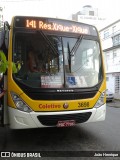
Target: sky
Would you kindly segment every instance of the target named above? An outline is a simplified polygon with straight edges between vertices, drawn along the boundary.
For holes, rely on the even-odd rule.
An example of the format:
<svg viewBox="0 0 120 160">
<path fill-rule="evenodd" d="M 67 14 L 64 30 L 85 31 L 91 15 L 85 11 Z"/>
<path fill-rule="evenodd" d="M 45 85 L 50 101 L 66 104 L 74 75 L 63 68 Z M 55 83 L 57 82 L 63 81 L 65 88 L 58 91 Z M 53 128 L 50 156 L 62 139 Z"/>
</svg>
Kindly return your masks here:
<svg viewBox="0 0 120 160">
<path fill-rule="evenodd" d="M 98 8 L 99 12 L 99 16 L 102 17 L 106 18 L 106 21 L 108 25 L 113 22 L 119 19 L 120 11 L 119 7 L 120 5 L 120 0 L 0 0 L 0 6 L 6 7 L 4 9 L 4 15 L 5 15 L 4 19 L 10 22 L 13 15 L 26 15 L 35 16 L 54 17 L 68 19 L 70 19 L 70 16 L 75 13 L 81 10 L 83 6 L 87 5 L 91 5 L 94 8 Z"/>
</svg>

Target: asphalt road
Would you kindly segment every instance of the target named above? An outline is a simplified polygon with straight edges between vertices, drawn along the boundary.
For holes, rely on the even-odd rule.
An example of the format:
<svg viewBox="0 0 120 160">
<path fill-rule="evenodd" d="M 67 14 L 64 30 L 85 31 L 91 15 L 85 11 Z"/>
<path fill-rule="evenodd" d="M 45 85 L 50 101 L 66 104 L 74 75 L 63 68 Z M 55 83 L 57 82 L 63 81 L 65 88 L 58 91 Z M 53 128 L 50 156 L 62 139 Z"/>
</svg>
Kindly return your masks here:
<svg viewBox="0 0 120 160">
<path fill-rule="evenodd" d="M 107 106 L 107 109 L 106 120 L 102 122 L 83 124 L 78 125 L 74 127 L 66 128 L 43 128 L 39 129 L 19 130 L 10 130 L 8 127 L 4 128 L 0 128 L 0 151 L 20 151 L 24 152 L 26 151 L 30 152 L 30 151 L 34 152 L 39 151 L 46 151 L 46 155 L 48 151 L 52 151 L 57 154 L 56 150 L 57 151 L 63 151 L 69 154 L 68 150 L 69 151 L 104 151 L 102 152 L 109 151 L 116 151 L 120 154 L 118 151 L 120 151 L 120 108 L 118 107 L 116 108 L 111 106 Z M 76 154 L 76 158 L 70 158 L 73 159 L 80 159 L 80 157 L 78 158 Z M 111 159 L 112 160 L 114 158 L 107 157 L 107 159 Z M 96 159 L 104 159 L 100 157 Z M 51 158 L 56 160 L 56 157 Z M 120 157 L 115 158 L 120 160 Z M 69 156 L 71 157 L 72 152 Z M 94 158 L 87 158 L 89 159 L 93 159 Z M 63 159 L 67 159 L 69 157 L 65 158 Z"/>
</svg>

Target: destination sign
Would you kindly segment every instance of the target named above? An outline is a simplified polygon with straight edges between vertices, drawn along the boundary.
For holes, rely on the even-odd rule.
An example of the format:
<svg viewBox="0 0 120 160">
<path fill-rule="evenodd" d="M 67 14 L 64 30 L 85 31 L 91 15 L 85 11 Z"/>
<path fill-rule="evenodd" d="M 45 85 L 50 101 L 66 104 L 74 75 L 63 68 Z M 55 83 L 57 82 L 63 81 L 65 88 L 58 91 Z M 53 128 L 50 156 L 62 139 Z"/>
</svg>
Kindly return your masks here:
<svg viewBox="0 0 120 160">
<path fill-rule="evenodd" d="M 86 27 L 78 26 L 73 24 L 69 25 L 62 24 L 54 22 L 52 23 L 45 23 L 44 21 L 40 20 L 41 21 L 37 20 L 31 20 L 27 19 L 26 22 L 26 26 L 27 28 L 31 28 L 45 30 L 59 31 L 64 32 L 70 32 L 84 34 L 88 34 L 89 32 L 88 28 Z"/>
<path fill-rule="evenodd" d="M 95 27 L 90 25 L 78 22 L 66 20 L 64 20 L 53 18 L 36 17 L 31 17 L 17 16 L 16 18 L 15 16 L 15 20 L 14 27 L 17 28 L 22 28 L 38 30 L 53 31 L 57 32 L 61 32 L 74 33 L 86 35 L 92 35 L 96 36 L 97 34 Z"/>
</svg>

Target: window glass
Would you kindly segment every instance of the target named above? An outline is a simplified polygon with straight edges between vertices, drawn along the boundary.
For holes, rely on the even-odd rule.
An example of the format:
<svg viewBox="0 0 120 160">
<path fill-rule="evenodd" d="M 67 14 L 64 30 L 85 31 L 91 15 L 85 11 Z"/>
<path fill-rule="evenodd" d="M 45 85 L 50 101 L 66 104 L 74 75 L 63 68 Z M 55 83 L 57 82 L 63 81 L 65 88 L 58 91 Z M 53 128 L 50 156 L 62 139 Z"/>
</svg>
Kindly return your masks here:
<svg viewBox="0 0 120 160">
<path fill-rule="evenodd" d="M 85 39 L 81 36 L 78 38 L 65 37 L 52 35 L 46 35 L 39 33 L 16 33 L 14 38 L 13 57 L 13 61 L 16 63 L 21 63 L 21 67 L 20 71 L 13 76 L 22 83 L 23 83 L 27 86 L 35 88 L 77 88 L 90 87 L 96 85 L 101 79 L 102 73 L 101 68 L 101 59 L 99 45 L 97 41 L 89 40 Z"/>
</svg>

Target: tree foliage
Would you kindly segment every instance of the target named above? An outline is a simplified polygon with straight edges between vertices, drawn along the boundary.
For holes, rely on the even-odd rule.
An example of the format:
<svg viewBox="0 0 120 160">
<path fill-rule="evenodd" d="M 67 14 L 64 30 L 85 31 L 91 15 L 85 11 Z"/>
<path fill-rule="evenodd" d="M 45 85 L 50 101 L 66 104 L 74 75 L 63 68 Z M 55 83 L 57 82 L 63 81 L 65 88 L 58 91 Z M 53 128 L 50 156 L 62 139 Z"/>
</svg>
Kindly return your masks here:
<svg viewBox="0 0 120 160">
<path fill-rule="evenodd" d="M 9 66 L 9 64 L 3 51 L 0 50 L 0 73 L 5 73 L 7 69 Z M 19 62 L 16 63 L 12 62 L 12 73 L 16 73 L 20 70 L 21 66 L 21 63 Z"/>
<path fill-rule="evenodd" d="M 8 62 L 5 55 L 3 51 L 0 51 L 0 73 L 5 73 L 7 68 L 8 68 Z"/>
</svg>

